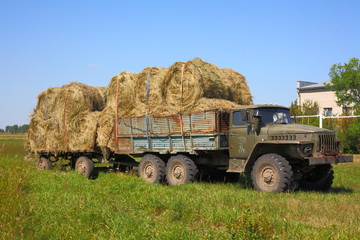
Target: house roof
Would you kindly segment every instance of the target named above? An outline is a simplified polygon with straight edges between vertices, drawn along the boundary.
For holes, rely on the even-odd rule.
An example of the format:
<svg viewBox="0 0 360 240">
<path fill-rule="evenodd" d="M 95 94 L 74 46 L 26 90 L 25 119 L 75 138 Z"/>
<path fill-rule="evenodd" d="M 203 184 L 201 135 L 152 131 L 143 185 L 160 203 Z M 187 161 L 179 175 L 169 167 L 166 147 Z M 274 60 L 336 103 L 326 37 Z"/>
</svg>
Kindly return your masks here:
<svg viewBox="0 0 360 240">
<path fill-rule="evenodd" d="M 325 85 L 330 83 L 330 79 L 329 81 L 327 81 L 319 83 L 302 82 L 300 80 L 300 87 L 296 88 L 299 90 L 303 90 L 318 89 L 325 89 L 326 87 Z"/>
</svg>

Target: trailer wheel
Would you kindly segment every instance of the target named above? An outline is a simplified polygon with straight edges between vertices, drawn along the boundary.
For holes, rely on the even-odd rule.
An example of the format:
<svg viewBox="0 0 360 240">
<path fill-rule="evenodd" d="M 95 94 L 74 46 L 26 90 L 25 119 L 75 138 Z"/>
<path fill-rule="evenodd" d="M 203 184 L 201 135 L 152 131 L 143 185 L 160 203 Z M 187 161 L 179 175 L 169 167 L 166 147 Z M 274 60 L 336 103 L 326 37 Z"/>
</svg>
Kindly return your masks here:
<svg viewBox="0 0 360 240">
<path fill-rule="evenodd" d="M 169 160 L 166 166 L 166 178 L 169 185 L 180 185 L 186 183 L 188 183 L 194 181 L 195 177 L 198 172 L 198 170 L 195 164 L 189 157 L 182 155 L 175 155 L 177 156 L 172 156 Z"/>
<path fill-rule="evenodd" d="M 279 155 L 275 154 L 265 154 L 258 158 L 255 163 L 252 170 L 251 175 L 252 181 L 255 188 L 256 189 L 263 192 L 268 192 L 277 193 L 285 191 L 289 188 L 291 181 L 293 173 L 291 167 L 286 159 Z"/>
<path fill-rule="evenodd" d="M 43 170 L 47 170 L 51 169 L 52 164 L 51 163 L 49 159 L 43 156 L 41 156 L 38 160 L 37 165 L 37 169 L 41 171 Z"/>
<path fill-rule="evenodd" d="M 164 180 L 165 172 L 165 164 L 163 160 L 157 156 L 152 154 L 147 154 L 142 157 L 142 158 L 139 165 L 139 174 L 141 178 L 145 179 L 146 182 L 151 183 L 160 183 Z"/>
<path fill-rule="evenodd" d="M 333 182 L 334 176 L 334 172 L 331 165 L 329 164 L 325 164 L 327 165 L 318 165 L 311 171 L 307 174 L 303 176 L 303 178 L 299 181 L 299 185 L 300 189 L 306 190 L 321 191 L 329 191 Z"/>
<path fill-rule="evenodd" d="M 84 175 L 88 178 L 91 178 L 94 172 L 94 162 L 87 157 L 86 156 L 82 156 L 78 158 L 75 165 L 75 170 L 79 173 Z"/>
</svg>

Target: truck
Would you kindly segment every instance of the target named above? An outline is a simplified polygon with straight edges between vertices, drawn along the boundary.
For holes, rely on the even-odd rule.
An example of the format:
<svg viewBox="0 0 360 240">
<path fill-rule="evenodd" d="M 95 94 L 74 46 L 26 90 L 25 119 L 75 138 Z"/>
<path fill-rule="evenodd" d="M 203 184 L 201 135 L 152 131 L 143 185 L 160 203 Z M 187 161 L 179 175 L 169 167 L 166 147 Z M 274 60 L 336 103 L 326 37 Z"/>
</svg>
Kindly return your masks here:
<svg viewBox="0 0 360 240">
<path fill-rule="evenodd" d="M 319 191 L 326 191 L 330 189 L 334 178 L 333 164 L 352 162 L 354 158 L 350 155 L 343 155 L 340 149 L 340 141 L 336 139 L 335 132 L 326 129 L 293 123 L 288 108 L 276 105 L 243 105 L 233 109 L 215 110 L 191 113 L 183 113 L 166 116 L 148 116 L 121 118 L 116 118 L 112 135 L 115 144 L 114 150 L 105 156 L 98 150 L 87 152 L 66 152 L 54 154 L 49 152 L 41 152 L 37 166 L 40 170 L 50 168 L 53 161 L 61 158 L 68 159 L 75 170 L 89 178 L 94 174 L 94 163 L 108 162 L 121 169 L 137 167 L 139 176 L 149 183 L 166 183 L 170 185 L 178 185 L 193 182 L 200 173 L 206 173 L 213 169 L 226 172 L 243 174 L 250 178 L 255 189 L 264 192 L 278 193 L 298 188 Z"/>
</svg>

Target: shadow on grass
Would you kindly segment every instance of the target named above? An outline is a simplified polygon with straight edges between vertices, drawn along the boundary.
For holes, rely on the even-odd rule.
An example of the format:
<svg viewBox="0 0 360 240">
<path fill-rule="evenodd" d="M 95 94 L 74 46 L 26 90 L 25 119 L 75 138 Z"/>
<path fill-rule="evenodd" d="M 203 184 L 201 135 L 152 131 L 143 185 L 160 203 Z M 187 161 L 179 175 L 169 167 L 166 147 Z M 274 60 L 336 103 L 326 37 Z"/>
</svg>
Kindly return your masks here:
<svg viewBox="0 0 360 240">
<path fill-rule="evenodd" d="M 333 187 L 329 190 L 331 191 L 325 192 L 328 193 L 337 194 L 352 193 L 354 192 L 353 189 L 352 189 L 345 187 Z"/>
<path fill-rule="evenodd" d="M 294 190 L 293 192 L 303 192 L 314 193 L 331 194 L 352 194 L 354 192 L 353 189 L 352 189 L 345 187 L 332 187 L 327 191 L 321 190 L 317 190 L 301 189 L 302 188 Z"/>
<path fill-rule="evenodd" d="M 211 174 L 203 175 L 199 174 L 197 181 L 202 183 L 217 184 L 238 184 L 243 188 L 252 188 L 251 178 L 238 173 L 237 173 L 216 172 Z"/>
</svg>

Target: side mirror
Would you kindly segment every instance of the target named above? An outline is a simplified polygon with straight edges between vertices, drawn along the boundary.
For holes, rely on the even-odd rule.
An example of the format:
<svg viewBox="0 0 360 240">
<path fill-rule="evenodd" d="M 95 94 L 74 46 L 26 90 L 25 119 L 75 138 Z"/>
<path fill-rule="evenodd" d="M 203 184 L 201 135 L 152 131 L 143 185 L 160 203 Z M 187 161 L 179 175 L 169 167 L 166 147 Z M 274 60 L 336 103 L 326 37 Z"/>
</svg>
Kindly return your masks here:
<svg viewBox="0 0 360 240">
<path fill-rule="evenodd" d="M 259 135 L 261 130 L 261 116 L 254 116 L 254 129 L 257 135 Z"/>
</svg>

